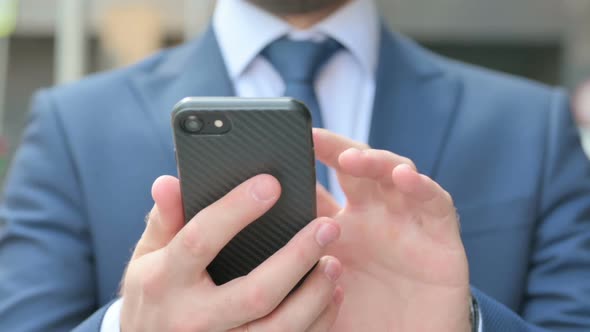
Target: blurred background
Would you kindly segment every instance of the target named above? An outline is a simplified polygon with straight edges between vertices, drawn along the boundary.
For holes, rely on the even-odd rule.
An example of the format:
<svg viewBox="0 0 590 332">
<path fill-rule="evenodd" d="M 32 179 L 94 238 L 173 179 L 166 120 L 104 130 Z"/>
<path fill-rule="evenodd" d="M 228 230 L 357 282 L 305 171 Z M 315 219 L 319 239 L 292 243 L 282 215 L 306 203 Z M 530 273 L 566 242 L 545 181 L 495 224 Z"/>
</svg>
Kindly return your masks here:
<svg viewBox="0 0 590 332">
<path fill-rule="evenodd" d="M 98 71 L 107 70 L 135 62 L 160 48 L 174 45 L 199 34 L 207 24 L 214 7 L 215 0 L 0 0 L 0 171 L 2 176 L 19 139 L 26 120 L 31 94 L 39 88 L 69 82 Z M 552 85 L 563 85 L 572 92 L 575 116 L 581 128 L 586 146 L 590 152 L 590 100 L 590 0 L 378 0 L 385 18 L 394 28 L 412 37 L 430 49 L 450 57 L 521 76 Z"/>
</svg>

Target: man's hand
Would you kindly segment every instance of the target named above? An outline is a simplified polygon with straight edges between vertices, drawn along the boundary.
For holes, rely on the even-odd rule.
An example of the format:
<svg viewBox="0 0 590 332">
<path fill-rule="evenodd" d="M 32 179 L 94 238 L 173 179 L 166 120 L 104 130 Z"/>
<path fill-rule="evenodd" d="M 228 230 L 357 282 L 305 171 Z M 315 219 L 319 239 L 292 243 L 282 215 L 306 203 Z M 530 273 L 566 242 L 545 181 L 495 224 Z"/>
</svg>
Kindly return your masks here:
<svg viewBox="0 0 590 332">
<path fill-rule="evenodd" d="M 340 226 L 329 218 L 321 218 L 311 223 L 278 252 L 248 275 L 217 287 L 206 272 L 207 266 L 230 239 L 273 206 L 280 195 L 280 186 L 277 180 L 267 175 L 260 175 L 243 183 L 223 198 L 200 212 L 185 227 L 178 179 L 171 177 L 160 177 L 154 184 L 151 192 L 156 204 L 149 216 L 146 229 L 136 248 L 126 273 L 122 287 L 123 305 L 121 316 L 121 331 L 249 331 L 328 331 L 336 318 L 343 299 L 343 290 L 336 283 L 342 271 L 341 263 L 334 257 L 322 257 L 327 245 L 339 238 Z M 320 261 L 301 287 L 284 301 L 286 296 L 319 259 Z"/>
<path fill-rule="evenodd" d="M 324 130 L 314 130 L 316 156 L 325 164 L 337 170 L 340 182 L 347 199 L 347 206 L 342 211 L 325 190 L 318 188 L 318 215 L 333 216 L 343 229 L 340 240 L 331 245 L 329 253 L 340 259 L 344 267 L 341 282 L 347 295 L 333 331 L 383 331 L 392 332 L 411 331 L 415 332 L 428 331 L 470 331 L 469 312 L 470 291 L 467 258 L 461 241 L 457 216 L 450 195 L 431 179 L 418 173 L 410 160 L 387 151 L 373 150 L 364 145 L 336 135 Z"/>
</svg>

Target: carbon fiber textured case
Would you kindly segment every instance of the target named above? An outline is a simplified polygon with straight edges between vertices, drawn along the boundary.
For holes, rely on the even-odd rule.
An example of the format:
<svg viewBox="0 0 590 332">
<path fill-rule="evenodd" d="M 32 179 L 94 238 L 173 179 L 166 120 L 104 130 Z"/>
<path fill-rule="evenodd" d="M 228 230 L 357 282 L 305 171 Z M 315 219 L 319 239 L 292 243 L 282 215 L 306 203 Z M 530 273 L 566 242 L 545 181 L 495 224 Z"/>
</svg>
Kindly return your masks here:
<svg viewBox="0 0 590 332">
<path fill-rule="evenodd" d="M 288 98 L 260 99 L 228 98 L 186 98 L 176 105 L 172 118 L 177 161 L 186 220 L 187 222 L 198 212 L 222 197 L 242 182 L 256 175 L 264 173 L 274 175 L 282 185 L 282 193 L 277 203 L 270 211 L 243 230 L 224 248 L 207 269 L 215 283 L 219 285 L 247 274 L 282 247 L 300 230 L 316 217 L 314 157 L 310 115 L 303 104 Z M 182 121 L 191 114 L 210 120 L 219 114 L 230 122 L 231 128 L 226 134 L 188 134 L 183 128 Z"/>
</svg>

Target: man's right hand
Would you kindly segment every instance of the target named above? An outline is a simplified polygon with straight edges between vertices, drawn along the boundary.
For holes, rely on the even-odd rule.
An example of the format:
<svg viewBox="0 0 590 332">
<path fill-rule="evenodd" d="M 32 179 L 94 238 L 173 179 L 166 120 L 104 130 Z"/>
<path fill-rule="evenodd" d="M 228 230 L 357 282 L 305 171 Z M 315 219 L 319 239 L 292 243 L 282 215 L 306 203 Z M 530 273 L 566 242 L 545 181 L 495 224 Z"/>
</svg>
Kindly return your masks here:
<svg viewBox="0 0 590 332">
<path fill-rule="evenodd" d="M 268 331 L 328 331 L 335 320 L 343 297 L 343 290 L 336 283 L 343 270 L 340 262 L 334 257 L 322 257 L 327 245 L 336 240 L 340 233 L 339 225 L 330 218 L 319 218 L 311 223 L 294 237 L 287 245 L 249 274 L 220 286 L 215 285 L 205 269 L 219 252 L 237 233 L 272 207 L 280 195 L 280 186 L 277 180 L 268 175 L 259 175 L 245 182 L 221 199 L 199 213 L 185 226 L 178 179 L 168 176 L 159 178 L 154 184 L 152 191 L 155 205 L 149 216 L 146 229 L 138 243 L 127 269 L 122 288 L 123 304 L 121 315 L 121 328 L 122 332 L 137 331 L 245 331 L 251 332 Z M 319 259 L 319 263 L 298 290 L 284 299 Z"/>
</svg>

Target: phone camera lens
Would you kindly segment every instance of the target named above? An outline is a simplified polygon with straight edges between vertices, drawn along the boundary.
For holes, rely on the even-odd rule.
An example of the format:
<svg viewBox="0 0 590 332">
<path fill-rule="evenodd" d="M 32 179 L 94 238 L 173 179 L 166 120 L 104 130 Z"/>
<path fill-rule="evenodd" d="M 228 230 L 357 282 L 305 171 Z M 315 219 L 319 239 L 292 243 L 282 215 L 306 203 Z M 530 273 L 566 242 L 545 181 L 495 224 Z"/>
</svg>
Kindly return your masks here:
<svg viewBox="0 0 590 332">
<path fill-rule="evenodd" d="M 182 121 L 182 125 L 183 129 L 189 133 L 194 134 L 198 133 L 202 128 L 203 124 L 202 123 L 198 117 L 194 115 L 191 115 L 187 117 Z"/>
</svg>

